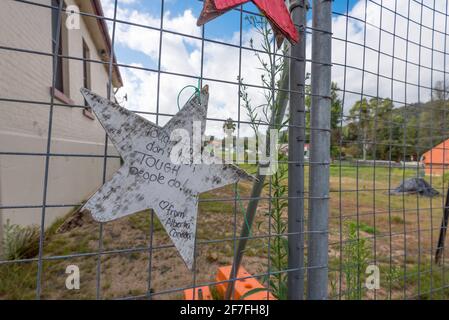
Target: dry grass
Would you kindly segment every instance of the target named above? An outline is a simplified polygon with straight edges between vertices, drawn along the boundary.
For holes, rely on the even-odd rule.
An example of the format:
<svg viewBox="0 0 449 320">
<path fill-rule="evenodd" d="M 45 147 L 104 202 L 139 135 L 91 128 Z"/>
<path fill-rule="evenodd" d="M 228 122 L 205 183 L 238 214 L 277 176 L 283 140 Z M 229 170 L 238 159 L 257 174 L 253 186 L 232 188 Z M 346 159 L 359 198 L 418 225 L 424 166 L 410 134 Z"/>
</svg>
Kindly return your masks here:
<svg viewBox="0 0 449 320">
<path fill-rule="evenodd" d="M 416 175 L 416 170 L 408 170 L 377 168 L 346 168 L 331 167 L 331 176 L 329 272 L 331 296 L 336 297 L 346 290 L 344 277 L 338 272 L 344 259 L 341 255 L 343 248 L 340 244 L 340 234 L 344 244 L 347 237 L 344 227 L 346 223 L 358 223 L 360 237 L 365 239 L 370 252 L 370 260 L 381 267 L 381 288 L 376 293 L 365 291 L 362 298 L 444 298 L 449 295 L 447 286 L 449 272 L 431 263 L 438 237 L 444 199 L 443 195 L 430 199 L 414 195 L 390 196 L 386 190 L 395 187 L 406 177 Z M 176 289 L 193 285 L 193 273 L 188 271 L 156 217 L 154 221 L 153 253 L 151 257 L 148 248 L 150 244 L 151 214 L 146 211 L 103 225 L 103 242 L 99 243 L 99 225 L 88 219 L 82 226 L 63 233 L 52 231 L 45 241 L 44 257 L 55 257 L 44 261 L 42 279 L 42 299 L 96 299 L 98 271 L 100 282 L 99 293 L 101 298 L 109 299 L 145 295 L 149 287 L 156 293 L 154 299 L 178 299 L 183 297 L 183 291 L 170 292 Z M 231 185 L 202 195 L 198 223 L 197 271 L 195 280 L 197 284 L 213 282 L 218 267 L 231 264 L 236 243 L 232 238 L 239 233 L 244 220 L 240 205 L 234 201 L 236 187 Z M 37 262 L 0 265 L 0 298 L 31 299 L 35 295 Z M 268 259 L 268 239 L 260 238 L 249 241 L 243 264 L 250 273 L 259 274 L 267 271 Z M 267 235 L 269 230 L 268 212 L 269 200 L 261 200 L 257 217 L 251 233 L 255 236 Z M 65 268 L 72 263 L 78 265 L 81 273 L 81 290 L 68 291 L 65 287 Z M 249 196 L 251 187 L 250 183 L 239 183 L 241 197 Z M 442 178 L 433 177 L 431 182 L 434 187 L 444 194 Z M 104 253 L 99 262 L 97 253 L 101 244 Z M 86 255 L 74 258 L 67 257 L 74 254 Z M 150 263 L 152 278 L 148 279 Z"/>
</svg>

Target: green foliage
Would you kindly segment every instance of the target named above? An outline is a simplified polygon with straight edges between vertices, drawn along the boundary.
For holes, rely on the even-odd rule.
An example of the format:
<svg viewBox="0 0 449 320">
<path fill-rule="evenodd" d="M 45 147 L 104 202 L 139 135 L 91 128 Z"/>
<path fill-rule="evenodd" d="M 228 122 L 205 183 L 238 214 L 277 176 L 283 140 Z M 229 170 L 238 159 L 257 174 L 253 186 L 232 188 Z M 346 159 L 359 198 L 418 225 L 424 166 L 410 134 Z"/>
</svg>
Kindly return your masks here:
<svg viewBox="0 0 449 320">
<path fill-rule="evenodd" d="M 443 178 L 443 183 L 446 184 L 449 182 L 449 172 L 445 172 L 447 173 L 444 173 Z"/>
<path fill-rule="evenodd" d="M 262 17 L 251 16 L 246 19 L 261 37 L 262 40 L 260 44 L 263 52 L 255 51 L 256 56 L 260 64 L 260 70 L 262 70 L 261 81 L 266 90 L 263 90 L 264 98 L 264 103 L 254 106 L 249 98 L 246 87 L 243 83 L 243 79 L 238 79 L 241 84 L 240 96 L 243 101 L 243 105 L 251 122 L 251 127 L 256 135 L 260 124 L 271 124 L 270 129 L 281 131 L 287 121 L 283 119 L 284 112 L 288 95 L 284 92 L 271 89 L 280 89 L 288 79 L 286 71 L 287 60 L 275 49 L 273 33 L 266 19 Z M 288 205 L 287 188 L 286 184 L 288 167 L 281 164 L 267 183 L 271 183 L 271 210 L 267 213 L 271 226 L 271 233 L 280 235 L 270 238 L 270 267 L 274 274 L 264 279 L 269 285 L 271 293 L 278 299 L 287 299 L 287 275 L 286 271 L 288 262 L 288 243 L 286 237 L 281 235 L 287 231 L 287 224 L 283 215 Z M 279 154 L 279 159 L 281 163 L 286 160 L 285 155 Z M 253 40 L 250 47 L 254 48 Z M 249 294 L 256 293 L 251 290 Z"/>
<path fill-rule="evenodd" d="M 232 213 L 234 209 L 234 204 L 228 201 L 200 201 L 199 206 L 200 210 L 204 210 L 205 212 L 216 213 Z M 210 193 L 204 193 L 200 195 L 200 200 L 213 200 L 217 198 L 217 197 L 214 193 L 208 192 Z"/>
<path fill-rule="evenodd" d="M 386 274 L 386 279 L 388 284 L 390 288 L 400 289 L 402 286 L 402 281 L 404 277 L 403 274 L 403 270 L 402 266 L 398 266 L 393 264 L 391 266 L 385 267 L 384 266 L 385 272 L 381 272 Z"/>
<path fill-rule="evenodd" d="M 283 102 L 287 100 L 289 96 L 284 92 L 278 91 L 282 86 L 282 82 L 286 80 L 286 71 L 288 68 L 288 61 L 282 57 L 287 54 L 286 47 L 279 50 L 275 49 L 273 33 L 269 24 L 264 17 L 252 16 L 247 16 L 246 19 L 249 23 L 261 37 L 260 47 L 262 48 L 263 53 L 256 49 L 254 53 L 259 62 L 259 68 L 262 72 L 261 79 L 262 86 L 267 89 L 263 90 L 264 99 L 264 103 L 256 106 L 252 104 L 247 92 L 247 86 L 243 84 L 243 78 L 238 80 L 241 84 L 241 89 L 240 96 L 243 101 L 243 106 L 251 122 L 251 127 L 256 134 L 260 124 L 272 124 L 277 130 L 281 130 L 286 122 L 281 119 L 276 119 L 273 124 L 272 119 L 276 118 L 283 107 Z M 250 47 L 255 50 L 253 39 L 250 39 Z"/>
<path fill-rule="evenodd" d="M 365 271 L 367 267 L 370 256 L 370 251 L 365 239 L 359 237 L 359 226 L 355 223 L 351 222 L 346 225 L 348 234 L 348 238 L 343 245 L 342 273 L 343 271 L 346 286 L 345 293 L 345 298 L 348 300 L 361 300 L 363 296 L 362 286 L 364 278 Z"/>
<path fill-rule="evenodd" d="M 78 207 L 75 208 L 75 209 L 68 214 L 64 216 L 56 218 L 54 222 L 52 223 L 50 227 L 47 228 L 46 232 L 45 232 L 47 237 L 54 235 L 58 232 L 58 230 L 63 224 L 67 219 L 67 217 L 71 215 L 72 213 L 77 211 L 78 209 Z"/>
<path fill-rule="evenodd" d="M 248 291 L 239 298 L 239 300 L 243 300 L 250 296 L 259 292 L 267 292 L 267 289 L 265 288 L 255 288 L 253 289 Z"/>
<path fill-rule="evenodd" d="M 405 285 L 408 289 L 407 298 L 425 300 L 445 300 L 449 299 L 449 289 L 447 285 L 449 282 L 449 273 L 446 266 L 440 266 L 428 263 L 424 263 L 408 266 L 405 270 L 403 266 L 391 266 L 391 270 L 386 270 L 387 280 L 390 286 L 394 289 L 402 289 Z"/>
<path fill-rule="evenodd" d="M 376 98 L 368 99 L 364 98 L 356 102 L 352 107 L 342 129 L 343 138 L 343 146 L 346 150 L 346 155 L 362 159 L 373 158 L 385 160 L 390 159 L 394 161 L 409 160 L 412 155 L 416 161 L 426 151 L 445 140 L 449 137 L 448 129 L 449 117 L 449 103 L 446 95 L 441 93 L 448 91 L 443 89 L 441 83 L 435 83 L 434 88 L 440 87 L 440 91 L 435 90 L 433 100 L 423 103 L 419 102 L 405 106 L 395 107 L 392 101 L 386 98 Z"/>
<path fill-rule="evenodd" d="M 39 247 L 40 231 L 37 226 L 23 227 L 17 225 L 11 224 L 8 219 L 4 227 L 4 235 L 2 241 L 2 246 L 3 258 L 7 260 L 14 260 L 31 258 L 36 256 L 39 251 Z"/>
<path fill-rule="evenodd" d="M 223 125 L 223 129 L 226 133 L 226 131 L 234 132 L 236 128 L 236 124 L 234 122 L 232 118 L 228 118 L 224 123 Z"/>
<path fill-rule="evenodd" d="M 367 224 L 363 222 L 359 222 L 358 228 L 359 230 L 373 235 L 378 233 L 378 232 L 374 227 Z M 351 222 L 350 224 L 354 227 L 352 228 L 357 228 L 357 226 L 356 222 Z"/>
<path fill-rule="evenodd" d="M 286 183 L 288 176 L 288 166 L 284 165 L 280 165 L 276 173 L 272 176 L 271 183 L 272 194 L 271 205 L 271 211 L 267 214 L 271 216 L 271 234 L 280 235 L 270 238 L 271 243 L 270 260 L 271 268 L 274 273 L 269 279 L 270 287 L 272 294 L 279 300 L 283 300 L 287 299 L 287 272 L 284 271 L 288 269 L 288 239 L 284 235 L 287 231 L 287 223 L 283 214 L 288 207 L 288 192 Z M 280 161 L 282 162 L 286 160 L 284 155 L 279 155 Z"/>
<path fill-rule="evenodd" d="M 449 299 L 449 289 L 447 285 L 449 281 L 449 272 L 445 268 L 443 272 L 443 267 L 433 265 L 433 266 L 422 264 L 407 270 L 407 282 L 414 287 L 414 298 L 422 300 L 445 300 Z"/>
<path fill-rule="evenodd" d="M 394 138 L 399 138 L 400 128 L 402 124 L 400 117 L 395 117 L 393 113 L 393 103 L 390 99 L 373 98 L 369 100 L 365 98 L 356 102 L 350 110 L 348 118 L 349 122 L 347 126 L 346 139 L 350 141 L 358 141 L 357 149 L 353 151 L 352 156 L 367 159 L 368 153 L 377 159 L 388 159 L 391 146 L 394 142 Z M 393 159 L 400 150 L 400 149 L 391 150 Z"/>
<path fill-rule="evenodd" d="M 151 211 L 149 210 L 145 210 L 130 216 L 129 219 L 130 226 L 135 229 L 137 229 L 143 232 L 144 234 L 149 235 L 149 233 L 151 226 Z M 155 216 L 153 220 L 154 225 L 153 227 L 153 231 L 158 231 L 163 230 L 163 227 L 161 223 L 157 217 Z"/>
<path fill-rule="evenodd" d="M 343 109 L 342 102 L 338 94 L 340 90 L 336 82 L 332 82 L 331 87 L 331 147 L 331 154 L 332 158 L 338 158 L 340 152 L 339 143 L 342 133 L 340 128 L 342 117 L 342 113 Z M 311 87 L 307 85 L 306 90 L 305 104 L 306 110 L 306 129 L 311 127 L 310 123 L 311 93 Z M 310 141 L 310 131 L 306 131 L 306 141 Z"/>
<path fill-rule="evenodd" d="M 35 263 L 14 263 L 8 264 L 0 265 L 0 299 L 19 300 L 30 300 L 35 298 L 35 291 L 37 267 Z"/>
<path fill-rule="evenodd" d="M 218 291 L 217 287 L 212 285 L 213 286 L 209 286 L 209 287 L 211 294 L 213 300 L 223 300 L 223 298 Z"/>
</svg>

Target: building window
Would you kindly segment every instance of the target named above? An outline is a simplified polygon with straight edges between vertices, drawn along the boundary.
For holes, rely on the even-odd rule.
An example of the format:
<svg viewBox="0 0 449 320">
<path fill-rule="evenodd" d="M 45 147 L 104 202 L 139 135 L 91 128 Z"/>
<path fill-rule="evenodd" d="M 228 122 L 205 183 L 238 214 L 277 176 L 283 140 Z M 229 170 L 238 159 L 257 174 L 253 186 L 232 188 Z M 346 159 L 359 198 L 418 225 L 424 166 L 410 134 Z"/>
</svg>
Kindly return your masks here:
<svg viewBox="0 0 449 320">
<path fill-rule="evenodd" d="M 59 8 L 60 0 L 52 0 L 52 51 L 53 55 L 58 54 L 56 64 L 57 65 L 53 64 L 55 70 L 53 70 L 55 78 L 55 89 L 59 90 L 62 94 L 64 92 L 63 73 L 63 60 L 62 56 L 63 52 L 62 33 L 62 28 L 60 28 L 59 37 L 59 42 L 57 38 L 58 34 Z M 63 18 L 61 11 L 61 19 Z M 60 24 L 62 26 L 62 19 Z M 64 3 L 63 8 L 64 10 Z"/>
<path fill-rule="evenodd" d="M 90 64 L 89 59 L 90 61 L 90 52 L 88 47 L 85 41 L 83 39 L 83 84 L 84 88 L 91 90 L 91 79 Z"/>
<path fill-rule="evenodd" d="M 90 53 L 89 48 L 84 39 L 83 39 L 82 43 L 83 61 L 83 87 L 90 90 L 91 88 L 91 81 L 90 58 Z M 92 112 L 92 110 L 88 105 L 87 101 L 84 98 L 84 106 L 85 104 L 86 108 L 84 108 L 83 113 L 86 117 L 92 120 L 96 119 L 95 118 Z"/>
</svg>

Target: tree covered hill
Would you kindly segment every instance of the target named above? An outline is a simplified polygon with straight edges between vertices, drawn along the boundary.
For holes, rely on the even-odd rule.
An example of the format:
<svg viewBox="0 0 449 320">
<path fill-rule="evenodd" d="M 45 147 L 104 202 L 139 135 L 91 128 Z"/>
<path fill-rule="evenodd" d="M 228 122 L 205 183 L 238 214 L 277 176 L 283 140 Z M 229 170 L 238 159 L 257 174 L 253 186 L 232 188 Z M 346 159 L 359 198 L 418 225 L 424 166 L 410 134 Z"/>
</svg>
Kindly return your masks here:
<svg viewBox="0 0 449 320">
<path fill-rule="evenodd" d="M 396 107 L 391 100 L 378 98 L 364 99 L 354 104 L 345 118 L 345 124 L 342 129 L 343 139 L 343 150 L 346 155 L 358 158 L 400 161 L 401 160 L 418 160 L 422 154 L 436 145 L 449 138 L 449 101 L 437 93 L 430 102 L 418 103 Z"/>
</svg>

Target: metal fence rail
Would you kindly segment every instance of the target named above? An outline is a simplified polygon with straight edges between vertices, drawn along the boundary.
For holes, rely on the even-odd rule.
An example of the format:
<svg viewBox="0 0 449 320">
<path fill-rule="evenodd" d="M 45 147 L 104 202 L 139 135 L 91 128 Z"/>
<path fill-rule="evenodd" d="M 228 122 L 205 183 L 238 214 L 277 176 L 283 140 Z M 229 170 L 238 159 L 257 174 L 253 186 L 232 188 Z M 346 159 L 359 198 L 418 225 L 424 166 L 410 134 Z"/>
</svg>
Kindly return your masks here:
<svg viewBox="0 0 449 320">
<path fill-rule="evenodd" d="M 268 45 L 259 45 L 265 39 L 254 30 L 267 31 L 265 18 L 252 4 L 234 7 L 226 21 L 236 29 L 232 38 L 211 33 L 214 27 L 207 24 L 193 32 L 172 24 L 174 7 L 164 0 L 153 1 L 158 11 L 151 23 L 137 15 L 126 15 L 125 2 L 118 0 L 103 0 L 106 14 L 79 13 L 82 20 L 105 21 L 109 28 L 110 50 L 103 60 L 81 57 L 71 53 L 48 52 L 6 41 L 0 44 L 0 56 L 13 53 L 31 58 L 40 57 L 52 60 L 52 92 L 47 101 L 0 92 L 0 105 L 5 112 L 31 106 L 48 110 L 45 151 L 37 152 L 0 148 L 0 161 L 9 157 L 43 159 L 43 166 L 33 168 L 43 174 L 41 203 L 5 203 L 0 188 L 0 215 L 9 212 L 26 215 L 29 210 L 40 210 L 40 223 L 33 254 L 7 258 L 0 256 L 0 298 L 170 299 L 183 297 L 184 290 L 230 283 L 224 297 L 233 297 L 236 281 L 256 277 L 277 299 L 398 299 L 449 298 L 444 241 L 447 225 L 447 196 L 446 153 L 448 93 L 447 77 L 448 2 L 432 0 L 353 0 L 341 1 L 315 0 L 311 3 L 301 0 L 286 1 L 301 37 L 297 45 L 286 44 L 278 50 L 270 32 L 267 36 Z M 288 146 L 288 155 L 280 153 L 277 172 L 272 175 L 262 175 L 255 164 L 241 165 L 260 179 L 253 184 L 241 182 L 201 196 L 193 273 L 188 272 L 152 210 L 111 223 L 98 224 L 75 213 L 85 199 L 72 203 L 54 203 L 49 184 L 54 159 L 102 159 L 101 182 L 107 182 L 110 163 L 121 158 L 110 149 L 110 142 L 105 134 L 101 153 L 55 151 L 54 114 L 65 108 L 83 110 L 86 105 L 72 102 L 62 103 L 55 95 L 58 61 L 105 65 L 109 88 L 113 88 L 114 67 L 127 74 L 124 86 L 132 71 L 154 79 L 148 92 L 155 92 L 155 98 L 144 106 L 127 105 L 133 96 L 119 103 L 158 124 L 164 123 L 175 114 L 167 105 L 167 80 L 179 91 L 186 84 L 211 86 L 211 99 L 226 89 L 235 95 L 224 98 L 237 104 L 231 119 L 238 139 L 252 136 L 254 128 L 264 133 L 271 129 L 281 129 L 280 143 Z M 124 50 L 123 28 L 157 33 L 153 56 L 143 56 L 152 63 L 133 64 L 118 54 Z M 75 1 L 47 1 L 5 0 L 19 9 L 58 13 L 54 47 L 58 49 L 66 19 L 65 6 Z M 167 48 L 167 37 L 176 37 L 185 47 L 196 46 L 196 71 L 188 73 L 179 63 L 163 61 Z M 211 72 L 209 62 L 211 46 L 232 51 L 238 61 L 222 61 L 221 71 L 231 69 L 234 79 Z M 439 194 L 429 198 L 404 190 L 391 193 L 409 178 L 425 179 Z M 60 228 L 67 222 L 48 223 L 48 212 L 65 208 L 72 213 L 65 219 L 82 219 L 76 227 Z M 78 291 L 65 288 L 67 265 L 80 266 L 81 287 Z M 207 127 L 222 128 L 228 121 L 225 110 L 207 117 Z M 186 1 L 185 8 L 196 18 L 203 4 L 201 0 Z M 232 265 L 229 279 L 216 280 L 217 268 Z M 262 100 L 269 112 L 257 111 L 254 119 L 247 111 Z M 117 99 L 121 91 L 108 90 L 107 99 Z M 237 266 L 243 266 L 251 275 L 239 275 Z M 0 236 L 13 235 L 3 228 L 0 218 Z M 127 48 L 141 59 L 139 49 Z M 258 58 L 265 62 L 251 68 Z M 252 79 L 253 72 L 265 77 Z M 24 75 L 23 81 L 37 81 Z M 437 163 L 436 157 L 443 157 L 442 163 Z"/>
</svg>

